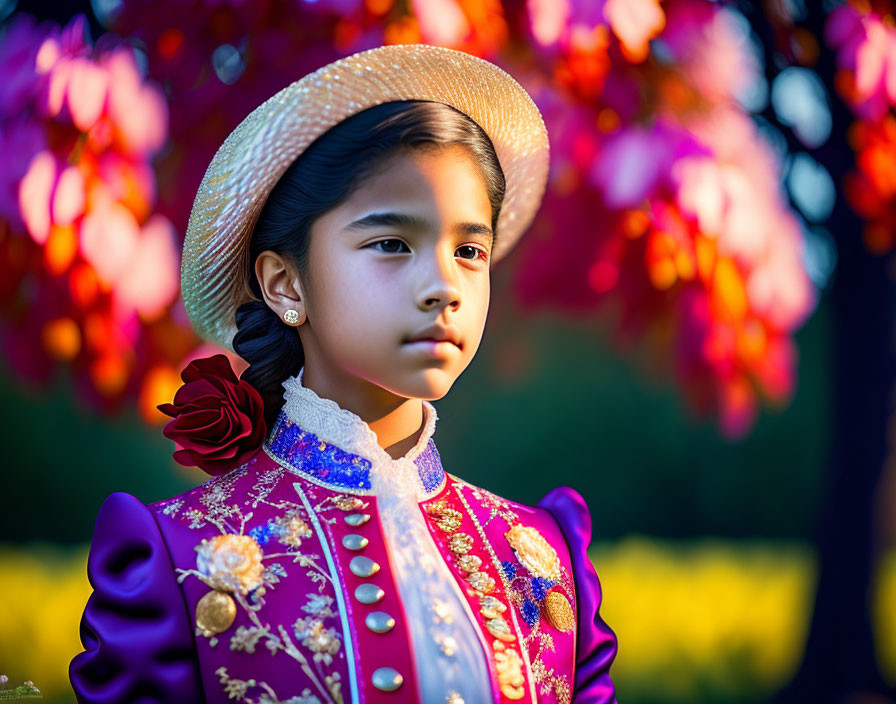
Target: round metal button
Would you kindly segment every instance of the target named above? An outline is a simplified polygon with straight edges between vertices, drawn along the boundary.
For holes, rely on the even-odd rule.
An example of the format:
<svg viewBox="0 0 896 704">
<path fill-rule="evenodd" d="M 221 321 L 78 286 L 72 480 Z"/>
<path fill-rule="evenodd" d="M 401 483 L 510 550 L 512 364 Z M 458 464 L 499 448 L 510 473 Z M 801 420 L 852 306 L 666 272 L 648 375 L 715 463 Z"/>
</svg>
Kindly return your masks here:
<svg viewBox="0 0 896 704">
<path fill-rule="evenodd" d="M 392 629 L 395 625 L 395 619 L 385 612 L 379 611 L 368 613 L 365 622 L 367 626 L 371 631 L 378 633 L 386 633 Z"/>
<path fill-rule="evenodd" d="M 367 546 L 369 542 L 368 538 L 357 534 L 348 534 L 342 537 L 342 543 L 345 548 L 351 550 L 360 550 Z"/>
<path fill-rule="evenodd" d="M 362 513 L 352 513 L 344 516 L 344 520 L 349 526 L 356 527 L 361 525 L 367 522 L 371 518 L 370 514 Z"/>
<path fill-rule="evenodd" d="M 364 578 L 369 577 L 379 571 L 380 565 L 369 557 L 363 556 L 356 556 L 350 561 L 349 566 L 350 571 L 356 576 Z"/>
<path fill-rule="evenodd" d="M 403 684 L 403 677 L 398 671 L 390 667 L 382 667 L 375 670 L 372 675 L 372 682 L 375 687 L 380 690 L 389 692 L 397 690 Z"/>
<path fill-rule="evenodd" d="M 362 583 L 356 588 L 354 594 L 356 599 L 363 604 L 373 604 L 379 601 L 384 597 L 385 593 L 381 587 L 371 583 Z"/>
</svg>

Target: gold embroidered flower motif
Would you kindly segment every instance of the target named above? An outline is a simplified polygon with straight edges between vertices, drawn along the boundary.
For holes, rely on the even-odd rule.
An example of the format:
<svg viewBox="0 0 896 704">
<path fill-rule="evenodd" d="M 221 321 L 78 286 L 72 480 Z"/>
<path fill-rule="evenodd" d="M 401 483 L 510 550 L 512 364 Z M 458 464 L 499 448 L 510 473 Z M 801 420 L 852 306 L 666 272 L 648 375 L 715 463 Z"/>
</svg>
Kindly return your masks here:
<svg viewBox="0 0 896 704">
<path fill-rule="evenodd" d="M 530 526 L 515 524 L 505 535 L 521 564 L 529 571 L 532 576 L 545 578 L 557 582 L 561 577 L 561 568 L 559 558 L 555 550 L 541 534 L 538 530 Z"/>
<path fill-rule="evenodd" d="M 341 643 L 334 628 L 325 628 L 321 619 L 308 617 L 297 619 L 293 626 L 294 633 L 304 646 L 310 649 L 314 654 L 313 658 L 315 662 L 323 661 L 326 666 L 332 662 L 332 656 L 340 650 Z"/>
<path fill-rule="evenodd" d="M 244 595 L 263 584 L 262 576 L 263 568 L 262 561 L 263 553 L 257 542 L 249 535 L 224 534 L 205 539 L 197 546 L 197 569 L 211 587 L 224 591 L 238 591 Z"/>
<path fill-rule="evenodd" d="M 279 541 L 284 545 L 297 548 L 301 546 L 302 539 L 310 538 L 313 534 L 311 529 L 307 522 L 294 511 L 290 510 L 283 516 L 279 518 L 277 522 L 279 527 Z"/>
<path fill-rule="evenodd" d="M 343 494 L 340 494 L 332 497 L 332 501 L 337 508 L 343 511 L 352 511 L 362 507 L 364 504 L 363 500 L 356 496 L 352 496 Z"/>
<path fill-rule="evenodd" d="M 505 697 L 514 700 L 522 699 L 525 693 L 524 685 L 525 681 L 522 671 L 523 663 L 519 654 L 515 649 L 506 647 L 501 641 L 494 641 L 493 646 L 500 690 Z"/>
<path fill-rule="evenodd" d="M 474 542 L 472 536 L 466 533 L 461 532 L 453 534 L 449 541 L 449 549 L 455 554 L 460 555 L 468 553 L 472 548 Z"/>
<path fill-rule="evenodd" d="M 451 533 L 458 529 L 462 521 L 462 514 L 454 508 L 446 508 L 440 515 L 437 521 L 437 525 L 442 532 Z"/>
</svg>

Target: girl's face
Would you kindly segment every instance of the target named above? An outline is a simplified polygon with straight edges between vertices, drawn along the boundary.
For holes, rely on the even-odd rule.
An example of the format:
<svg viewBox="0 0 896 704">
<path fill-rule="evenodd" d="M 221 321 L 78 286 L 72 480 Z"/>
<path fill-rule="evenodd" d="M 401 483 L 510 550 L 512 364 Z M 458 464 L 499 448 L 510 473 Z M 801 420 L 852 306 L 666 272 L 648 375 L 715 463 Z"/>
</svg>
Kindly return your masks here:
<svg viewBox="0 0 896 704">
<path fill-rule="evenodd" d="M 297 282 L 308 320 L 298 328 L 306 358 L 306 373 L 330 386 L 353 385 L 360 379 L 401 397 L 433 400 L 443 397 L 477 352 L 484 329 L 490 295 L 491 211 L 485 182 L 467 149 L 453 146 L 436 151 L 412 150 L 390 158 L 343 203 L 314 221 L 311 231 L 308 278 Z M 451 336 L 455 342 L 412 342 L 413 337 Z"/>
</svg>

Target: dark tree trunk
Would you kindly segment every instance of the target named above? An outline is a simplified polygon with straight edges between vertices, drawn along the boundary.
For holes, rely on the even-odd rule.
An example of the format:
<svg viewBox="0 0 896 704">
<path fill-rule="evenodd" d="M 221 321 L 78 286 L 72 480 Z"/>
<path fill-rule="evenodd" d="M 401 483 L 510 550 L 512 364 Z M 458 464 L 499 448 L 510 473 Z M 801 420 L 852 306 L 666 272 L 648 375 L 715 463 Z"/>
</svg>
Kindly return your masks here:
<svg viewBox="0 0 896 704">
<path fill-rule="evenodd" d="M 838 198 L 828 224 L 837 246 L 838 260 L 827 296 L 832 316 L 833 413 L 830 422 L 830 450 L 823 503 L 816 532 L 819 573 L 815 603 L 802 663 L 792 681 L 774 697 L 777 702 L 859 702 L 865 693 L 876 702 L 896 700 L 880 674 L 874 649 L 870 605 L 877 554 L 875 535 L 874 498 L 884 470 L 887 453 L 887 427 L 891 411 L 890 398 L 894 388 L 894 348 L 896 289 L 889 271 L 893 265 L 890 256 L 871 255 L 862 242 L 862 221 L 852 212 L 842 196 L 843 176 L 853 168 L 854 155 L 847 142 L 847 130 L 854 116 L 834 91 L 835 54 L 823 44 L 825 15 L 821 3 L 808 2 L 804 25 L 823 46 L 816 71 L 828 90 L 833 123 L 830 139 L 818 149 L 807 149 L 797 142 L 788 128 L 780 126 L 770 106 L 763 116 L 779 126 L 793 149 L 806 151 L 827 168 L 838 187 Z M 758 8 L 747 13 L 753 29 L 763 43 L 769 85 L 787 62 L 782 60 L 775 42 L 776 31 Z"/>
</svg>

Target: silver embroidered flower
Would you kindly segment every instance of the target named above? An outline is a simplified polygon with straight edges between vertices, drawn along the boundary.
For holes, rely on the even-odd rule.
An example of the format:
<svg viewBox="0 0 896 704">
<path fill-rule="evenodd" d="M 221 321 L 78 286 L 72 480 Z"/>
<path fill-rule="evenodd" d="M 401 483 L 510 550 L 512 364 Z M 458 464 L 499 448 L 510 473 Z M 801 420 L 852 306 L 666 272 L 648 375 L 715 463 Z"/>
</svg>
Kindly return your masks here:
<svg viewBox="0 0 896 704">
<path fill-rule="evenodd" d="M 309 688 L 305 688 L 303 691 L 301 696 L 293 696 L 288 699 L 277 702 L 263 697 L 259 700 L 259 704 L 321 704 L 321 701 L 318 696 L 312 694 Z"/>
<path fill-rule="evenodd" d="M 295 509 L 292 509 L 277 520 L 277 527 L 280 542 L 285 545 L 297 548 L 301 546 L 302 539 L 311 537 L 313 533 L 309 525 L 298 513 Z"/>
<path fill-rule="evenodd" d="M 230 642 L 230 650 L 243 651 L 252 654 L 255 652 L 255 647 L 261 637 L 266 636 L 268 632 L 267 626 L 264 628 L 240 626 L 231 637 Z"/>
<path fill-rule="evenodd" d="M 296 638 L 300 640 L 302 645 L 306 647 L 314 653 L 313 661 L 318 662 L 322 661 L 326 666 L 332 662 L 332 656 L 338 652 L 341 646 L 341 642 L 334 628 L 325 628 L 320 618 L 300 618 L 292 625 Z"/>
<path fill-rule="evenodd" d="M 321 615 L 321 617 L 331 616 L 335 614 L 330 607 L 333 603 L 334 599 L 328 595 L 316 593 L 307 593 L 305 597 L 309 597 L 301 609 L 307 613 Z"/>
</svg>

